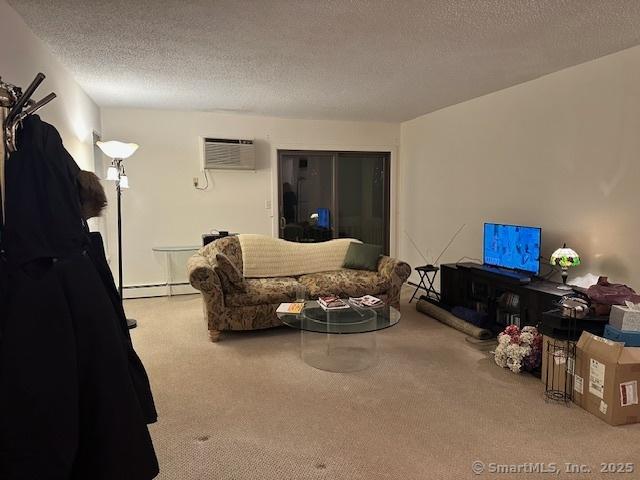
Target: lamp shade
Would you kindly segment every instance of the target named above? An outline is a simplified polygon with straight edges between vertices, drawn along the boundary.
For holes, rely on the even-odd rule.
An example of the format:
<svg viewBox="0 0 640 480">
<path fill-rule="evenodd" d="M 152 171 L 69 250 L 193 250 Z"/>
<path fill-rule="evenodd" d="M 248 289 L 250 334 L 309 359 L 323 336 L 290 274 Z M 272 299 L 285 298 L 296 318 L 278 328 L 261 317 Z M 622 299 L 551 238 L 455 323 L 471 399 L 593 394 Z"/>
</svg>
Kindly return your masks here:
<svg viewBox="0 0 640 480">
<path fill-rule="evenodd" d="M 131 156 L 139 147 L 139 145 L 134 143 L 126 143 L 118 141 L 113 141 L 103 142 L 99 141 L 95 143 L 102 151 L 106 155 L 111 158 L 125 159 Z"/>
<path fill-rule="evenodd" d="M 557 249 L 552 255 L 549 262 L 553 265 L 558 265 L 563 268 L 566 268 L 575 266 L 580 265 L 581 261 L 579 256 L 573 249 L 569 248 L 564 244 L 562 248 Z"/>
<path fill-rule="evenodd" d="M 107 180 L 112 181 L 117 181 L 119 177 L 119 170 L 113 165 L 108 168 L 107 173 Z"/>
<path fill-rule="evenodd" d="M 122 175 L 120 178 L 120 188 L 126 189 L 130 187 L 129 186 L 128 178 L 126 175 Z"/>
</svg>

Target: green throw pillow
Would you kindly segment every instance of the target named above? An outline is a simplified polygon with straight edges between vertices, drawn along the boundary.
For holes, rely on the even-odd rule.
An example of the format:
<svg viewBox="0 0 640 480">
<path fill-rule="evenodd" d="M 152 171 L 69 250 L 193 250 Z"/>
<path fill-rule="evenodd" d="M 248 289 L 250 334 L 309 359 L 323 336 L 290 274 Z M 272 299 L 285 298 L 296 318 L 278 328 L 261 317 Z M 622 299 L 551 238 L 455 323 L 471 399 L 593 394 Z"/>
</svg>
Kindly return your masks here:
<svg viewBox="0 0 640 480">
<path fill-rule="evenodd" d="M 377 245 L 352 242 L 349 246 L 346 254 L 343 266 L 345 268 L 363 270 L 377 271 L 379 258 L 382 254 L 382 246 Z"/>
</svg>

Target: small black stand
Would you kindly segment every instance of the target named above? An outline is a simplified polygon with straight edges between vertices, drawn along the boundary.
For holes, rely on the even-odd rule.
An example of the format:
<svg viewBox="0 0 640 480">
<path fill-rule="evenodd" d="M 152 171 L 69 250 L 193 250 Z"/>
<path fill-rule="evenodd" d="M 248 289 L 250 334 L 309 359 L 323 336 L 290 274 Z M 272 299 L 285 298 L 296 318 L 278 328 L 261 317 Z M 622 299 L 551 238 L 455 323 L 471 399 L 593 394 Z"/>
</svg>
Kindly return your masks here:
<svg viewBox="0 0 640 480">
<path fill-rule="evenodd" d="M 543 373 L 545 381 L 545 401 L 549 401 L 562 402 L 568 405 L 573 400 L 574 374 L 576 351 L 576 342 L 569 340 L 550 339 L 543 354 L 546 355 L 546 369 Z"/>
<path fill-rule="evenodd" d="M 411 298 L 409 304 L 414 299 L 419 289 L 424 289 L 428 297 L 432 293 L 436 300 L 440 301 L 440 295 L 435 289 L 433 283 L 439 270 L 439 267 L 432 265 L 426 265 L 414 268 L 420 276 L 420 281 L 415 290 Z"/>
<path fill-rule="evenodd" d="M 572 317 L 563 317 L 567 324 L 567 329 L 562 334 L 555 337 L 549 337 L 542 354 L 546 356 L 546 369 L 542 373 L 545 383 L 545 388 L 544 397 L 547 402 L 551 401 L 563 403 L 568 406 L 573 399 L 575 361 L 576 355 L 577 319 Z M 558 310 L 544 313 L 543 316 L 543 322 L 559 314 Z"/>
</svg>

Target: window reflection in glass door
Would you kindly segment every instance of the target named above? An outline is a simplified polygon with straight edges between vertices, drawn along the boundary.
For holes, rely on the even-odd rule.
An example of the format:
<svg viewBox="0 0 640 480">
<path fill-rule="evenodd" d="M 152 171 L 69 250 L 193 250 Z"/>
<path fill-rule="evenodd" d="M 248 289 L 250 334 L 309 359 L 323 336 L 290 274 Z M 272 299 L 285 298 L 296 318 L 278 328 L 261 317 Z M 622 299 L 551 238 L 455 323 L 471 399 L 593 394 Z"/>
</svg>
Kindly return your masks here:
<svg viewBox="0 0 640 480">
<path fill-rule="evenodd" d="M 389 153 L 365 152 L 285 151 L 279 151 L 278 160 L 279 188 L 279 237 L 287 240 L 301 242 L 318 242 L 336 238 L 356 238 L 364 242 L 381 245 L 384 252 L 389 253 Z"/>
<path fill-rule="evenodd" d="M 332 226 L 331 212 L 333 211 L 332 185 L 333 155 L 321 152 L 302 155 L 280 152 L 279 159 L 280 197 L 280 237 L 290 241 L 305 242 L 314 242 L 323 241 L 334 238 Z M 322 211 L 322 220 L 318 221 L 320 215 Z"/>
<path fill-rule="evenodd" d="M 388 224 L 387 219 L 388 185 L 386 181 L 385 168 L 387 156 L 383 154 L 374 154 L 366 153 L 338 153 L 336 167 L 337 183 L 337 225 L 339 238 L 356 238 L 366 243 L 379 245 L 388 253 Z"/>
</svg>

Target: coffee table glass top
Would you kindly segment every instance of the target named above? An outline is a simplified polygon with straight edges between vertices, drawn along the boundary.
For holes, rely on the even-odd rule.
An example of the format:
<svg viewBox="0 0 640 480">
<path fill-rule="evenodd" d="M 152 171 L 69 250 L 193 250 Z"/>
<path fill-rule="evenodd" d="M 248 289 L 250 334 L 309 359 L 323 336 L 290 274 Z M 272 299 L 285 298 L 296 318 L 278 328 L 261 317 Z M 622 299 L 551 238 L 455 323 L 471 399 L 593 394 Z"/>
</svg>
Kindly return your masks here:
<svg viewBox="0 0 640 480">
<path fill-rule="evenodd" d="M 303 310 L 300 314 L 286 314 L 278 313 L 278 317 L 287 325 L 300 330 L 321 333 L 342 334 L 365 333 L 384 329 L 393 326 L 399 322 L 401 315 L 399 311 L 393 307 L 387 306 L 376 308 L 357 308 L 352 306 L 348 309 L 330 311 L 326 311 L 320 307 L 316 301 L 307 301 Z"/>
</svg>

